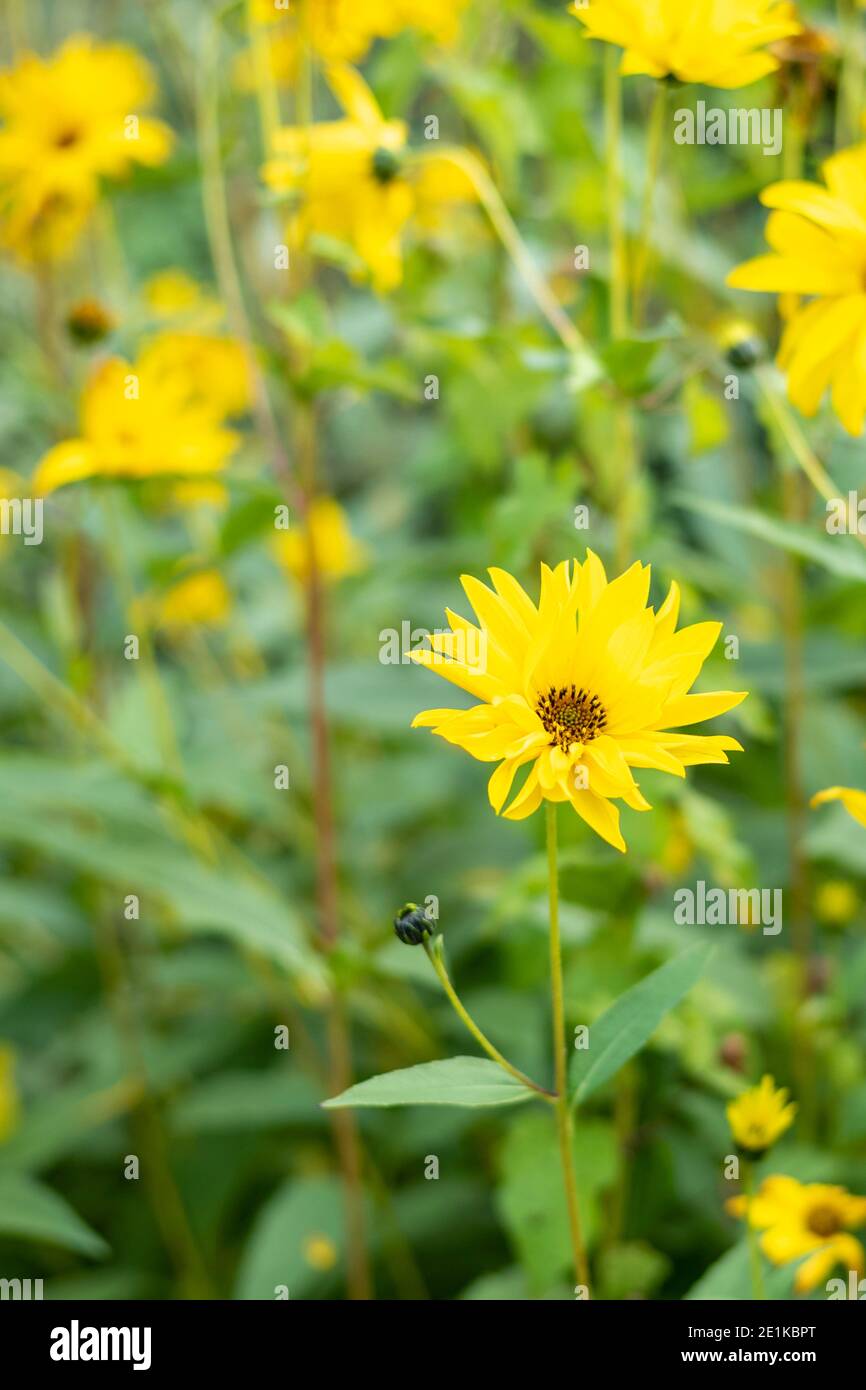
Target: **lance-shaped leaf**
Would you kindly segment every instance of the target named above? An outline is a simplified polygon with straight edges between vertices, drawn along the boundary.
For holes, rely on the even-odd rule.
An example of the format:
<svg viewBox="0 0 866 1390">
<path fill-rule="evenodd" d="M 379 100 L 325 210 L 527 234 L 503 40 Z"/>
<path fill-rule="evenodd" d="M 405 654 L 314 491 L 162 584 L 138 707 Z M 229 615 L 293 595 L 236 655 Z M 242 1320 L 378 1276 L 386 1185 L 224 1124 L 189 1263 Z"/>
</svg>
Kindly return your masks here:
<svg viewBox="0 0 866 1390">
<path fill-rule="evenodd" d="M 450 1105 L 464 1107 L 484 1107 L 510 1105 L 531 1099 L 534 1093 L 508 1074 L 494 1062 L 478 1057 L 456 1057 L 423 1064 L 375 1076 L 350 1087 L 341 1094 L 324 1102 L 326 1108 L 357 1107 L 390 1107 L 402 1105 Z"/>
</svg>

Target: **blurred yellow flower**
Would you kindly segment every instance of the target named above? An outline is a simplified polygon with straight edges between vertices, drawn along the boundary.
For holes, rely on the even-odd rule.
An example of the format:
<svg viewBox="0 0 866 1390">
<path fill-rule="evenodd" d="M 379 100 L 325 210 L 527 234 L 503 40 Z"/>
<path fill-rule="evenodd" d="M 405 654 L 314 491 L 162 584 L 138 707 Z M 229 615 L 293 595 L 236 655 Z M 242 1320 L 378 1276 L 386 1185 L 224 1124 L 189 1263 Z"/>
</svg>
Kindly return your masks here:
<svg viewBox="0 0 866 1390">
<path fill-rule="evenodd" d="M 493 590 L 468 575 L 460 580 L 481 624 L 476 626 L 446 609 L 451 631 L 431 635 L 429 648 L 412 650 L 411 658 L 482 701 L 466 710 L 432 709 L 417 715 L 412 726 L 429 727 L 479 760 L 498 764 L 488 784 L 489 799 L 496 813 L 520 820 L 539 808 L 543 800 L 568 803 L 605 840 L 624 852 L 616 799 L 637 810 L 651 810 L 632 775 L 631 768 L 655 768 L 683 778 L 687 765 L 728 762 L 727 750 L 743 750 L 732 737 L 689 735 L 671 730 L 709 719 L 740 704 L 745 692 L 688 693 L 721 630 L 721 623 L 703 622 L 676 631 L 680 591 L 675 583 L 657 612 L 647 606 L 651 569 L 638 563 L 609 583 L 601 560 L 588 549 L 585 563 L 564 561 L 553 570 L 542 564 L 540 604 L 535 605 L 510 573 L 490 568 Z M 529 775 L 508 809 L 502 812 L 518 769 L 530 765 Z"/>
<path fill-rule="evenodd" d="M 225 625 L 230 611 L 231 599 L 229 590 L 222 576 L 218 571 L 211 569 L 187 576 L 169 589 L 159 603 L 156 613 L 156 623 L 163 628 L 182 628 L 194 626 L 220 627 Z"/>
<path fill-rule="evenodd" d="M 810 804 L 813 808 L 837 800 L 841 801 L 848 814 L 862 825 L 866 826 L 866 792 L 856 789 L 838 786 L 834 786 L 820 791 L 811 798 Z"/>
<path fill-rule="evenodd" d="M 733 1137 L 739 1148 L 754 1156 L 760 1155 L 772 1146 L 791 1125 L 796 1114 L 797 1105 L 788 1103 L 788 1091 L 782 1088 L 776 1089 L 772 1077 L 766 1074 L 759 1085 L 744 1092 L 726 1106 L 726 1113 Z"/>
<path fill-rule="evenodd" d="M 81 435 L 54 446 L 41 460 L 33 480 L 35 492 L 45 494 L 71 482 L 95 476 L 136 479 L 175 475 L 197 475 L 217 472 L 223 468 L 239 443 L 239 435 L 225 428 L 213 405 L 193 398 L 187 378 L 146 370 L 141 362 L 133 365 L 119 358 L 109 358 L 95 370 L 84 390 L 81 409 Z"/>
<path fill-rule="evenodd" d="M 188 314 L 200 308 L 205 298 L 198 283 L 182 269 L 171 267 L 152 275 L 144 284 L 143 294 L 146 305 L 154 315 L 160 318 L 172 318 Z"/>
<path fill-rule="evenodd" d="M 9 1046 L 3 1045 L 0 1048 L 0 1144 L 6 1141 L 17 1127 L 20 1111 L 20 1104 L 14 1078 L 14 1052 Z"/>
<path fill-rule="evenodd" d="M 843 1187 L 816 1183 L 804 1185 L 787 1176 L 777 1175 L 766 1178 L 754 1198 L 741 1195 L 731 1199 L 726 1204 L 729 1212 L 738 1217 L 747 1217 L 752 1228 L 764 1231 L 760 1243 L 765 1254 L 775 1265 L 783 1265 L 806 1256 L 795 1274 L 794 1291 L 806 1293 L 817 1287 L 837 1264 L 862 1276 L 864 1269 L 864 1251 L 861 1242 L 849 1233 L 848 1228 L 857 1228 L 866 1221 L 866 1198 L 852 1196 Z"/>
<path fill-rule="evenodd" d="M 328 70 L 330 83 L 346 114 L 346 119 L 318 123 L 309 128 L 293 127 L 279 129 L 274 138 L 274 156 L 263 169 L 264 181 L 275 190 L 293 194 L 298 205 L 289 219 L 289 240 L 301 245 L 314 233 L 351 246 L 379 292 L 394 289 L 402 279 L 402 233 L 413 216 L 422 226 L 456 204 L 475 200 L 473 187 L 464 172 L 444 155 L 408 154 L 405 122 L 385 120 L 373 95 L 359 74 L 349 67 L 333 65 Z"/>
<path fill-rule="evenodd" d="M 308 1236 L 304 1243 L 304 1259 L 309 1266 L 318 1272 L 326 1272 L 334 1268 L 338 1259 L 337 1247 L 329 1237 L 321 1234 Z"/>
<path fill-rule="evenodd" d="M 28 53 L 0 77 L 0 244 L 27 260 L 55 259 L 69 254 L 99 195 L 99 179 L 122 177 L 135 163 L 156 166 L 168 159 L 174 136 L 165 124 L 142 114 L 155 100 L 155 87 L 148 64 L 129 46 L 96 43 L 90 35 L 73 36 L 49 59 Z"/>
<path fill-rule="evenodd" d="M 219 416 L 238 416 L 249 409 L 252 396 L 249 368 L 245 351 L 237 341 L 223 336 L 187 331 L 165 331 L 149 341 L 139 356 L 139 369 L 145 376 L 159 384 L 186 382 L 191 401 L 210 409 Z"/>
<path fill-rule="evenodd" d="M 860 905 L 859 895 L 851 883 L 843 880 L 827 880 L 819 886 L 815 894 L 815 914 L 824 922 L 835 924 L 843 924 L 849 922 L 858 912 Z"/>
<path fill-rule="evenodd" d="M 730 273 L 726 282 L 734 288 L 775 293 L 792 298 L 793 304 L 780 345 L 778 364 L 787 374 L 788 398 L 807 416 L 814 416 L 825 393 L 830 387 L 833 407 L 846 431 L 859 436 L 866 413 L 866 144 L 832 155 L 821 167 L 825 186 L 796 179 L 771 185 L 761 193 L 761 202 L 773 210 L 764 233 L 773 253 L 745 262 Z M 800 305 L 797 296 L 815 296 L 807 305 Z"/>
<path fill-rule="evenodd" d="M 313 501 L 308 515 L 309 539 L 304 528 L 276 532 L 274 547 L 278 560 L 290 575 L 301 582 L 309 576 L 309 541 L 313 544 L 317 573 L 326 580 L 336 581 L 365 570 L 369 562 L 368 551 L 351 533 L 345 511 L 336 500 L 330 497 L 320 496 Z"/>
<path fill-rule="evenodd" d="M 794 6 L 783 0 L 662 0 L 577 0 L 569 9 L 584 24 L 590 37 L 618 45 L 625 50 L 620 69 L 625 74 L 644 74 L 657 78 L 672 76 L 685 83 L 698 83 L 721 88 L 735 88 L 747 85 L 779 67 L 779 60 L 765 51 L 767 45 L 801 31 Z"/>
</svg>

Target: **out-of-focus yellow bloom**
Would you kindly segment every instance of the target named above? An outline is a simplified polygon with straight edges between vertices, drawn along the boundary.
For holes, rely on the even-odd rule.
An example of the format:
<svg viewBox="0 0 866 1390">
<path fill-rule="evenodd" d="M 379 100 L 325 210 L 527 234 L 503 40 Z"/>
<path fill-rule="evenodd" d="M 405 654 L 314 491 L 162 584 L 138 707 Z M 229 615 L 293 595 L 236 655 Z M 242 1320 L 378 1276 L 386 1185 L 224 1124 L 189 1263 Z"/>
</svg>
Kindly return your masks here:
<svg viewBox="0 0 866 1390">
<path fill-rule="evenodd" d="M 726 1205 L 729 1212 L 738 1217 L 746 1217 L 753 1228 L 764 1231 L 760 1243 L 765 1254 L 775 1265 L 784 1265 L 804 1256 L 809 1256 L 797 1269 L 794 1285 L 795 1291 L 805 1293 L 817 1287 L 837 1264 L 862 1276 L 864 1269 L 864 1250 L 861 1242 L 849 1233 L 849 1228 L 857 1228 L 866 1221 L 866 1198 L 853 1196 L 843 1187 L 816 1183 L 804 1185 L 789 1176 L 776 1175 L 767 1178 L 753 1199 L 743 1195 L 730 1199 Z"/>
<path fill-rule="evenodd" d="M 841 925 L 850 921 L 857 914 L 860 904 L 857 892 L 851 883 L 843 880 L 827 880 L 818 887 L 815 896 L 815 914 L 824 922 Z"/>
<path fill-rule="evenodd" d="M 149 278 L 142 289 L 146 305 L 154 315 L 160 318 L 172 318 L 187 315 L 201 308 L 205 298 L 198 283 L 182 269 L 171 267 L 157 273 Z"/>
<path fill-rule="evenodd" d="M 626 847 L 619 827 L 619 800 L 639 812 L 651 809 L 632 774 L 632 768 L 653 768 L 684 778 L 687 765 L 728 762 L 727 751 L 742 748 L 731 736 L 689 734 L 676 731 L 726 712 L 745 699 L 745 692 L 689 693 L 720 633 L 720 623 L 704 622 L 676 630 L 680 595 L 675 582 L 658 611 L 647 606 L 651 569 L 638 563 L 610 582 L 599 557 L 588 549 L 585 561 L 563 561 L 554 570 L 542 563 L 540 600 L 536 606 L 513 576 L 497 568 L 489 569 L 493 590 L 469 575 L 460 579 L 479 620 L 478 627 L 446 609 L 451 630 L 429 636 L 430 647 L 411 650 L 411 658 L 482 701 L 468 709 L 430 709 L 416 716 L 412 727 L 426 727 L 481 761 L 498 764 L 487 786 L 493 811 L 510 819 L 524 819 L 547 801 L 568 803 L 599 836 L 623 852 Z M 519 769 L 529 767 L 527 778 L 507 809 L 503 811 Z"/>
<path fill-rule="evenodd" d="M 470 181 L 462 169 L 445 155 L 411 154 L 406 150 L 407 126 L 400 120 L 385 121 L 374 96 L 359 74 L 345 65 L 331 65 L 328 79 L 347 116 L 342 120 L 317 123 L 310 128 L 292 127 L 279 129 L 274 138 L 274 155 L 262 172 L 270 188 L 293 195 L 298 204 L 289 221 L 289 240 L 301 245 L 314 233 L 351 246 L 379 292 L 394 289 L 402 279 L 402 234 L 410 218 L 427 227 L 447 208 L 476 198 Z"/>
<path fill-rule="evenodd" d="M 231 599 L 229 590 L 221 574 L 216 570 L 210 569 L 186 577 L 169 589 L 159 603 L 156 614 L 157 626 L 177 629 L 195 626 L 210 627 L 220 627 L 225 625 L 230 611 Z"/>
<path fill-rule="evenodd" d="M 813 808 L 837 800 L 841 801 L 848 814 L 862 825 L 866 826 L 866 792 L 858 789 L 837 786 L 822 790 L 813 796 L 810 803 Z"/>
<path fill-rule="evenodd" d="M 26 260 L 57 259 L 70 252 L 99 195 L 100 178 L 121 178 L 136 163 L 155 167 L 169 157 L 173 138 L 168 126 L 142 114 L 155 99 L 155 87 L 149 67 L 135 51 L 123 45 L 97 43 L 88 34 L 72 37 L 48 59 L 28 53 L 0 77 L 0 243 Z"/>
<path fill-rule="evenodd" d="M 244 350 L 236 340 L 222 336 L 184 331 L 166 331 L 151 339 L 139 356 L 140 371 L 157 383 L 186 382 L 190 399 L 221 416 L 237 416 L 249 409 L 252 394 L 248 363 Z"/>
<path fill-rule="evenodd" d="M 172 490 L 172 497 L 179 506 L 186 508 L 199 507 L 210 507 L 223 512 L 228 505 L 230 495 L 224 484 L 212 479 L 178 482 Z"/>
<path fill-rule="evenodd" d="M 655 0 L 578 0 L 570 10 L 585 26 L 590 36 L 623 47 L 621 70 L 624 74 L 646 74 L 660 79 L 671 75 L 683 82 L 726 88 L 742 87 L 779 68 L 779 60 L 765 50 L 768 44 L 802 30 L 793 5 L 782 0 Z"/>
<path fill-rule="evenodd" d="M 17 1127 L 20 1111 L 20 1104 L 14 1077 L 14 1054 L 12 1048 L 0 1045 L 0 1144 L 6 1141 Z"/>
<path fill-rule="evenodd" d="M 727 283 L 734 288 L 785 295 L 788 321 L 781 342 L 777 361 L 786 374 L 789 399 L 807 416 L 814 416 L 826 391 L 830 388 L 833 407 L 846 431 L 859 436 L 866 413 L 866 144 L 832 155 L 822 166 L 824 185 L 798 180 L 785 181 L 771 185 L 761 193 L 761 202 L 773 210 L 764 233 L 773 252 L 745 262 L 729 274 Z M 799 296 L 814 296 L 806 306 L 799 303 Z"/>
<path fill-rule="evenodd" d="M 788 1091 L 782 1088 L 776 1089 L 772 1077 L 766 1074 L 759 1085 L 744 1092 L 726 1106 L 726 1113 L 733 1137 L 739 1148 L 754 1156 L 760 1155 L 772 1146 L 791 1125 L 796 1114 L 797 1106 L 788 1102 Z"/>
<path fill-rule="evenodd" d="M 32 483 L 37 493 L 47 493 L 72 482 L 96 476 L 135 479 L 174 475 L 185 476 L 215 473 L 223 468 L 239 443 L 239 436 L 223 426 L 221 416 L 212 403 L 193 398 L 187 377 L 154 372 L 113 357 L 102 363 L 92 374 L 83 394 L 81 413 L 81 435 L 54 446 L 41 460 Z"/>
<path fill-rule="evenodd" d="M 325 62 L 341 61 L 356 63 L 364 58 L 375 39 L 392 37 L 406 29 L 415 29 L 444 46 L 452 45 L 458 37 L 461 15 L 469 0 L 316 0 L 303 11 L 299 5 L 276 5 L 273 0 L 253 0 L 253 18 L 257 23 L 268 26 L 266 56 L 272 78 L 279 83 L 293 82 L 297 78 L 303 43 L 306 39 L 314 53 Z M 256 66 L 251 54 L 247 52 L 240 55 L 235 71 L 236 81 L 244 90 L 250 90 L 256 85 Z"/>
<path fill-rule="evenodd" d="M 310 507 L 308 523 L 318 574 L 326 580 L 335 581 L 360 572 L 368 566 L 369 558 L 366 549 L 351 533 L 345 511 L 335 499 L 323 496 L 315 499 Z M 307 534 L 303 528 L 276 533 L 275 552 L 282 566 L 297 580 L 302 581 L 309 575 L 309 555 Z"/>
<path fill-rule="evenodd" d="M 320 1272 L 327 1272 L 336 1266 L 338 1256 L 337 1248 L 330 1238 L 322 1234 L 315 1234 L 306 1238 L 303 1249 L 305 1262 L 313 1269 Z"/>
</svg>

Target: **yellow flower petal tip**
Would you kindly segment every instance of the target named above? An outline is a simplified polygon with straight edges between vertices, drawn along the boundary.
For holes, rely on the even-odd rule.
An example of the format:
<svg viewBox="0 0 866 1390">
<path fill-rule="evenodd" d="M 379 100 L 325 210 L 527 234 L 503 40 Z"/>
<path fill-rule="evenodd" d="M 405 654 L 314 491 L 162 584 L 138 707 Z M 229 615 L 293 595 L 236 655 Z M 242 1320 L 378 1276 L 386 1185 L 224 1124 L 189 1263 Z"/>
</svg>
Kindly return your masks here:
<svg viewBox="0 0 866 1390">
<path fill-rule="evenodd" d="M 652 768 L 682 777 L 688 765 L 724 762 L 741 745 L 727 735 L 695 735 L 677 730 L 727 712 L 745 699 L 745 692 L 689 693 L 721 629 L 717 622 L 699 623 L 676 631 L 680 592 L 675 584 L 657 611 L 648 606 L 650 569 L 638 563 L 610 582 L 598 556 L 587 550 L 586 560 L 541 566 L 540 597 L 536 604 L 513 576 L 498 568 L 490 569 L 491 588 L 468 574 L 461 581 L 478 623 L 448 612 L 451 629 L 431 635 L 428 646 L 411 654 L 413 660 L 477 698 L 471 709 L 431 709 L 415 717 L 412 727 L 425 727 L 482 761 L 496 764 L 487 789 L 493 811 L 513 821 L 533 814 L 543 801 L 567 802 L 598 835 L 621 852 L 627 848 L 619 827 L 619 801 L 639 812 L 651 809 L 634 778 L 633 769 Z M 516 775 L 523 769 L 527 776 L 509 803 Z"/>
</svg>

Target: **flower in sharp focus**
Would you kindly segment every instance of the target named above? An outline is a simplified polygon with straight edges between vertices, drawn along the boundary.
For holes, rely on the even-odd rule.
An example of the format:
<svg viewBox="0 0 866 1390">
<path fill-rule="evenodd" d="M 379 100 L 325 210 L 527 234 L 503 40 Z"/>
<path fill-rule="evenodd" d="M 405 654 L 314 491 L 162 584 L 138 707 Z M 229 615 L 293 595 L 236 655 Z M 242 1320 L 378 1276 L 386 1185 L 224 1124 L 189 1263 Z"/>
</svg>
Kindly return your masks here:
<svg viewBox="0 0 866 1390">
<path fill-rule="evenodd" d="M 782 1088 L 776 1089 L 772 1076 L 765 1075 L 759 1085 L 745 1091 L 726 1106 L 726 1113 L 733 1137 L 738 1147 L 753 1156 L 757 1157 L 771 1147 L 792 1124 L 797 1110 L 796 1104 L 788 1103 L 788 1091 Z"/>
<path fill-rule="evenodd" d="M 223 426 L 221 413 L 213 404 L 196 398 L 187 377 L 154 372 L 139 363 L 131 364 L 119 358 L 110 358 L 95 368 L 81 398 L 81 436 L 63 441 L 48 451 L 39 464 L 32 483 L 36 493 L 47 494 L 64 485 L 92 477 L 139 479 L 169 476 L 185 477 L 212 474 L 222 470 L 239 444 L 239 435 Z"/>
<path fill-rule="evenodd" d="M 123 45 L 98 43 L 86 34 L 72 37 L 48 59 L 27 53 L 0 77 L 0 243 L 28 261 L 60 258 L 70 252 L 98 198 L 101 178 L 122 178 L 134 164 L 157 166 L 168 158 L 174 137 L 162 122 L 142 114 L 153 102 L 156 88 L 149 68 L 135 51 Z"/>
<path fill-rule="evenodd" d="M 857 1228 L 866 1221 L 866 1197 L 851 1196 L 844 1187 L 816 1183 L 803 1185 L 789 1176 L 776 1175 L 767 1178 L 753 1198 L 742 1195 L 730 1199 L 726 1205 L 732 1216 L 747 1217 L 752 1228 L 764 1231 L 760 1243 L 765 1254 L 775 1265 L 784 1265 L 807 1255 L 796 1271 L 794 1286 L 796 1292 L 808 1292 L 818 1286 L 837 1264 L 862 1276 L 864 1269 L 864 1250 L 860 1241 L 850 1234 L 850 1228 Z"/>
<path fill-rule="evenodd" d="M 359 74 L 345 65 L 331 65 L 328 70 L 329 81 L 346 114 L 344 119 L 316 123 L 310 127 L 284 127 L 275 134 L 273 157 L 262 170 L 265 182 L 275 190 L 292 196 L 293 205 L 289 221 L 289 239 L 297 246 L 314 234 L 351 247 L 359 261 L 359 279 L 365 272 L 378 292 L 393 290 L 402 281 L 402 236 L 411 219 L 424 226 L 436 214 L 475 197 L 470 181 L 460 168 L 443 155 L 411 154 L 407 149 L 407 126 L 402 120 L 385 120 L 370 89 Z"/>
<path fill-rule="evenodd" d="M 352 534 L 345 511 L 335 499 L 321 495 L 312 502 L 308 516 L 309 536 L 302 525 L 276 533 L 274 547 L 276 557 L 285 570 L 295 579 L 302 582 L 308 577 L 310 565 L 309 546 L 311 540 L 318 575 L 328 581 L 336 581 L 365 570 L 369 559 L 366 549 Z"/>
<path fill-rule="evenodd" d="M 762 192 L 761 201 L 772 210 L 764 233 L 773 252 L 745 262 L 730 273 L 726 283 L 735 288 L 784 295 L 787 318 L 777 362 L 786 375 L 789 398 L 805 416 L 814 416 L 829 387 L 834 410 L 847 432 L 859 436 L 866 413 L 866 144 L 832 155 L 822 166 L 824 185 L 798 180 L 775 183 Z"/>
<path fill-rule="evenodd" d="M 835 801 L 840 801 L 850 816 L 862 825 L 866 826 L 866 792 L 858 789 L 835 786 L 820 791 L 811 798 L 810 804 L 813 808 Z"/>
<path fill-rule="evenodd" d="M 480 622 L 478 627 L 447 609 L 451 631 L 430 636 L 430 647 L 410 652 L 413 659 L 480 700 L 469 709 L 430 709 L 418 715 L 412 724 L 428 728 L 481 761 L 498 763 L 487 786 L 492 807 L 510 819 L 522 819 L 537 810 L 543 801 L 567 802 L 605 840 L 624 851 L 616 800 L 638 810 L 651 809 L 632 774 L 632 768 L 655 768 L 683 778 L 687 765 L 728 762 L 727 752 L 742 748 L 731 736 L 686 734 L 675 730 L 727 712 L 745 698 L 745 692 L 689 693 L 721 629 L 721 623 L 703 622 L 676 631 L 680 593 L 675 583 L 657 612 L 647 605 L 651 569 L 638 563 L 609 583 L 599 557 L 589 550 L 584 563 L 564 561 L 554 569 L 541 565 L 541 596 L 537 606 L 509 573 L 491 568 L 492 590 L 468 575 L 461 582 Z M 521 789 L 503 812 L 517 772 L 529 768 Z"/>
<path fill-rule="evenodd" d="M 799 33 L 802 28 L 793 5 L 784 0 L 649 0 L 580 0 L 571 6 L 571 13 L 585 25 L 590 37 L 619 45 L 625 50 L 620 69 L 625 74 L 644 74 L 658 78 L 673 77 L 684 83 L 698 83 L 721 88 L 735 88 L 747 85 L 779 67 L 779 60 L 765 49 L 777 40 Z"/>
</svg>

